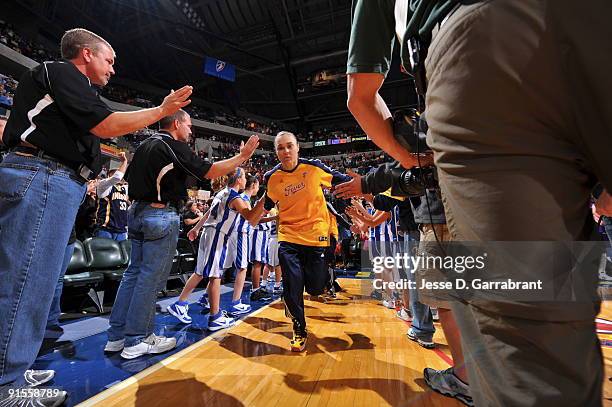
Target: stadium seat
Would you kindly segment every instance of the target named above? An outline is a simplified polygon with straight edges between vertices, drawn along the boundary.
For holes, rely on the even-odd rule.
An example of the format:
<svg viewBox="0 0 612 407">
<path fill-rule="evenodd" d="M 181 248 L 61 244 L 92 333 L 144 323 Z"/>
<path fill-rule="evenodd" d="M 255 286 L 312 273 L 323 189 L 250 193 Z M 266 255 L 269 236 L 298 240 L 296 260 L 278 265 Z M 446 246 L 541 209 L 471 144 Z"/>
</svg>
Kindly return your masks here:
<svg viewBox="0 0 612 407">
<path fill-rule="evenodd" d="M 94 271 L 89 271 L 90 260 L 86 254 L 83 244 L 77 240 L 75 244 L 73 253 L 65 274 L 63 278 L 63 282 L 65 291 L 75 290 L 79 291 L 83 289 L 95 304 L 99 312 L 103 312 L 103 303 L 104 293 L 103 288 L 104 278 L 104 274 Z"/>
<path fill-rule="evenodd" d="M 126 268 L 124 257 L 121 247 L 118 242 L 110 239 L 93 237 L 85 240 L 83 244 L 87 255 L 90 259 L 90 269 L 103 274 L 106 280 L 113 281 L 120 281 Z"/>
<path fill-rule="evenodd" d="M 179 254 L 179 264 L 180 274 L 187 276 L 192 273 L 195 269 L 196 265 L 196 254 L 192 244 L 189 240 L 180 238 L 177 245 L 177 250 Z"/>
</svg>

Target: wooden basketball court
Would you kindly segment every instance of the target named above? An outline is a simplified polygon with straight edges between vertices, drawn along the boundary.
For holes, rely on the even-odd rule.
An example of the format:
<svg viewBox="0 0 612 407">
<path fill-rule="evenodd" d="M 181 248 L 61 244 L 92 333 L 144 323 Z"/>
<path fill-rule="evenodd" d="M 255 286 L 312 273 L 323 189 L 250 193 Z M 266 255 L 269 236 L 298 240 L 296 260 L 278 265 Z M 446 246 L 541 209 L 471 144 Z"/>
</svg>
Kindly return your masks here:
<svg viewBox="0 0 612 407">
<path fill-rule="evenodd" d="M 281 303 L 277 302 L 253 314 L 232 329 L 220 332 L 197 343 L 86 401 L 80 405 L 119 406 L 258 406 L 262 407 L 283 406 L 446 406 L 463 406 L 459 402 L 430 391 L 422 379 L 423 367 L 442 369 L 449 367 L 450 355 L 441 328 L 438 324 L 435 340 L 438 345 L 436 350 L 425 350 L 405 337 L 408 325 L 394 316 L 394 312 L 360 295 L 360 280 L 348 279 L 340 281 L 346 291 L 338 294 L 338 299 L 325 303 L 306 301 L 309 330 L 309 342 L 305 353 L 292 353 L 288 349 L 292 326 L 286 317 Z M 612 347 L 604 346 L 607 377 L 612 377 Z M 612 304 L 607 302 L 602 312 L 602 318 L 612 320 Z M 605 394 L 612 397 L 612 383 L 606 379 Z"/>
</svg>

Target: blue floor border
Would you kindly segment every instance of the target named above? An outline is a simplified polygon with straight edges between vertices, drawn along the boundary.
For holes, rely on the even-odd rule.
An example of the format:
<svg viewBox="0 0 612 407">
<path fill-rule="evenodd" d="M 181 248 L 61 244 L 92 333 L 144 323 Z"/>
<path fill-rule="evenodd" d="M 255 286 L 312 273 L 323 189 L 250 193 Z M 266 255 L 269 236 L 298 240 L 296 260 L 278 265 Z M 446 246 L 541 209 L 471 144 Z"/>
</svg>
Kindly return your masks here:
<svg viewBox="0 0 612 407">
<path fill-rule="evenodd" d="M 211 334 L 206 328 L 209 314 L 203 314 L 201 305 L 194 303 L 190 306 L 189 314 L 194 321 L 189 325 L 183 324 L 167 313 L 157 314 L 155 318 L 155 335 L 174 336 L 177 340 L 177 347 L 171 351 L 158 355 L 149 355 L 130 360 L 122 359 L 118 353 L 109 355 L 104 353 L 103 349 L 107 339 L 106 331 L 74 341 L 57 341 L 49 352 L 38 357 L 32 369 L 53 369 L 56 373 L 54 380 L 48 386 L 65 390 L 70 394 L 64 406 L 73 406 L 84 401 L 176 353 L 205 338 Z M 268 303 L 249 301 L 249 290 L 245 287 L 242 297 L 242 302 L 251 304 L 253 312 L 268 305 Z M 221 295 L 221 309 L 229 309 L 231 303 L 233 290 Z M 240 319 L 246 318 L 250 314 L 244 314 Z"/>
</svg>

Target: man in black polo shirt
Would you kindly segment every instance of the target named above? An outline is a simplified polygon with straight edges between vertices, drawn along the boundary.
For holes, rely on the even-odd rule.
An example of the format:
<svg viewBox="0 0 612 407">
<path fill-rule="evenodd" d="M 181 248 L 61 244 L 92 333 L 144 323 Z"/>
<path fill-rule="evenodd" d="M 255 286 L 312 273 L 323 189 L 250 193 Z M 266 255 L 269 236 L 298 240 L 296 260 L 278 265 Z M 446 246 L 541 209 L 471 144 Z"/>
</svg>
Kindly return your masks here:
<svg viewBox="0 0 612 407">
<path fill-rule="evenodd" d="M 62 61 L 42 63 L 22 75 L 14 99 L 14 104 L 2 141 L 12 150 L 0 165 L 0 310 L 0 385 L 22 386 L 39 384 L 51 378 L 52 370 L 45 379 L 28 382 L 24 374 L 34 361 L 43 339 L 46 319 L 77 210 L 86 190 L 85 178 L 96 176 L 101 168 L 99 138 L 112 138 L 135 131 L 153 123 L 188 104 L 192 88 L 187 86 L 167 96 L 159 107 L 131 112 L 112 112 L 99 97 L 92 85 L 104 86 L 114 73 L 113 67 L 115 55 L 111 45 L 98 35 L 83 29 L 74 29 L 66 32 L 61 41 Z M 58 401 L 41 399 L 36 401 L 43 404 Z"/>
<path fill-rule="evenodd" d="M 153 335 L 157 287 L 170 271 L 177 244 L 180 222 L 178 211 L 187 197 L 187 176 L 193 176 L 199 180 L 215 178 L 232 172 L 252 155 L 258 145 L 258 136 L 252 136 L 235 157 L 211 164 L 200 158 L 190 149 L 188 144 L 191 133 L 191 119 L 185 111 L 181 110 L 162 119 L 160 123 L 161 131 L 143 142 L 136 151 L 127 172 L 127 179 L 130 186 L 129 196 L 133 203 L 128 212 L 128 225 L 129 237 L 132 242 L 131 261 L 123 276 L 111 314 L 108 341 L 104 350 L 108 352 L 122 351 L 121 357 L 129 359 L 152 353 L 163 353 L 176 347 L 176 339 Z"/>
</svg>

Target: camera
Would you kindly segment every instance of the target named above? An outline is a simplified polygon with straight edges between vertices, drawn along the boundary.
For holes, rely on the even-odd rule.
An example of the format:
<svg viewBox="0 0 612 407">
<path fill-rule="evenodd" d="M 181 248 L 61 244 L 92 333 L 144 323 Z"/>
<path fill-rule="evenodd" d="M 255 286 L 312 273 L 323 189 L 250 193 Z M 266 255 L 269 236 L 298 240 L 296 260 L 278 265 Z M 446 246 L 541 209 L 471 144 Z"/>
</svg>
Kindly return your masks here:
<svg viewBox="0 0 612 407">
<path fill-rule="evenodd" d="M 426 138 L 428 127 L 424 112 L 421 116 L 415 108 L 396 111 L 393 115 L 393 128 L 394 136 L 401 145 L 412 153 L 420 153 L 431 152 L 426 142 Z"/>
<path fill-rule="evenodd" d="M 392 181 L 391 194 L 397 196 L 419 196 L 424 195 L 427 189 L 439 189 L 435 167 L 428 167 L 426 168 L 416 167 L 406 170 L 399 166 L 392 169 Z"/>
</svg>

